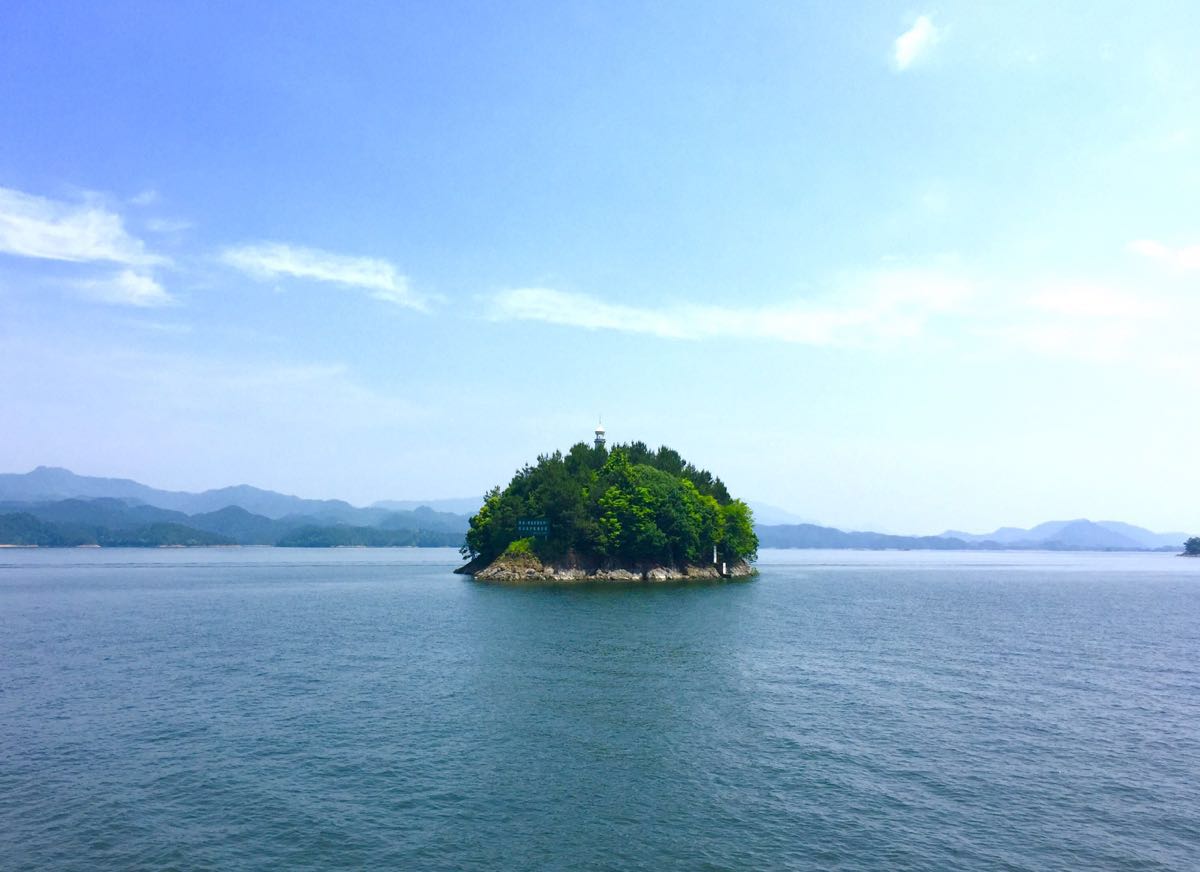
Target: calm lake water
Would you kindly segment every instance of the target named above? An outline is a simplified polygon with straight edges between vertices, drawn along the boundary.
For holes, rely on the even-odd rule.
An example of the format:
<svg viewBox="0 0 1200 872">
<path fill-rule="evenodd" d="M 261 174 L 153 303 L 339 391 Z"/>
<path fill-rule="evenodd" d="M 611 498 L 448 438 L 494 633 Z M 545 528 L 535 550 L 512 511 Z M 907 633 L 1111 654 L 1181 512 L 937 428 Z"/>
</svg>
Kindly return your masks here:
<svg viewBox="0 0 1200 872">
<path fill-rule="evenodd" d="M 457 556 L 450 550 L 210 550 L 0 551 L 0 867 L 5 869 L 260 868 L 537 869 L 1200 869 L 1200 563 L 1167 555 L 766 552 L 757 582 L 700 587 L 496 589 L 449 574 Z"/>
</svg>

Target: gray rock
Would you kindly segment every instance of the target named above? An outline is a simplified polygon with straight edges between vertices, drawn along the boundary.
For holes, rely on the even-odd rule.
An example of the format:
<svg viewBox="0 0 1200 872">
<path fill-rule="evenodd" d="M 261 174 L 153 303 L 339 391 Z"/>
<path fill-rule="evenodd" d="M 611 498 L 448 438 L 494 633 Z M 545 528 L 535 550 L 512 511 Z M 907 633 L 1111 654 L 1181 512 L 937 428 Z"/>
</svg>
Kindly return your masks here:
<svg viewBox="0 0 1200 872">
<path fill-rule="evenodd" d="M 700 565 L 631 567 L 615 566 L 545 565 L 532 555 L 522 555 L 518 557 L 502 556 L 490 565 L 481 568 L 474 564 L 469 564 L 456 571 L 471 575 L 480 582 L 511 583 L 576 583 L 606 581 L 628 583 L 642 581 L 656 583 L 679 580 L 716 580 L 722 578 L 720 567 L 709 564 Z M 744 561 L 728 567 L 726 578 L 749 578 L 757 571 Z"/>
</svg>

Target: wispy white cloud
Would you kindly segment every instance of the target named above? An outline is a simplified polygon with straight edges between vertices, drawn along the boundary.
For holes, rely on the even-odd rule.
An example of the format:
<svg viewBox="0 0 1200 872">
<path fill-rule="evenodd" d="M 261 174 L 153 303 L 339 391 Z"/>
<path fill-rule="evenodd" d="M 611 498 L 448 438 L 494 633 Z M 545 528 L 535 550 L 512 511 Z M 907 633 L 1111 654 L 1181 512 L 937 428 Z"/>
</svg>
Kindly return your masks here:
<svg viewBox="0 0 1200 872">
<path fill-rule="evenodd" d="M 157 307 L 174 304 L 175 300 L 153 277 L 130 270 L 124 270 L 114 276 L 80 281 L 76 285 L 87 297 L 101 302 L 139 307 Z"/>
<path fill-rule="evenodd" d="M 262 281 L 285 277 L 331 283 L 366 290 L 374 298 L 422 311 L 428 311 L 428 301 L 411 290 L 407 279 L 388 261 L 377 258 L 349 256 L 316 249 L 293 246 L 281 243 L 263 243 L 226 248 L 219 257 L 224 263 Z"/>
<path fill-rule="evenodd" d="M 1096 284 L 1072 283 L 1047 287 L 1028 301 L 1030 306 L 1035 309 L 1060 315 L 1085 318 L 1138 319 L 1152 318 L 1163 315 L 1167 310 L 1162 300 L 1133 294 Z"/>
<path fill-rule="evenodd" d="M 982 330 L 981 334 L 994 336 L 1019 347 L 1051 357 L 1059 357 L 1095 363 L 1109 363 L 1126 360 L 1136 353 L 1135 344 L 1141 334 L 1130 325 L 1105 321 L 1084 324 L 1063 320 L 1038 323 L 1029 323 Z"/>
<path fill-rule="evenodd" d="M 146 221 L 145 225 L 148 230 L 154 233 L 169 234 L 180 233 L 191 228 L 194 225 L 189 221 L 180 219 L 158 218 L 153 218 Z"/>
<path fill-rule="evenodd" d="M 191 324 L 175 321 L 151 320 L 144 316 L 136 316 L 122 319 L 117 322 L 123 326 L 152 334 L 169 335 L 185 335 L 194 333 L 194 328 Z"/>
<path fill-rule="evenodd" d="M 1200 316 L 1200 301 L 1174 287 L 1156 286 L 1129 288 L 1086 279 L 1042 282 L 1014 277 L 1004 280 L 986 279 L 951 266 L 883 269 L 837 279 L 823 293 L 775 305 L 632 304 L 548 288 L 524 288 L 505 291 L 486 299 L 485 311 L 492 320 L 539 322 L 596 331 L 615 331 L 674 340 L 761 340 L 830 347 L 903 349 L 936 347 L 943 353 L 989 351 L 999 355 L 1029 354 L 1099 366 L 1119 364 L 1154 373 L 1200 371 L 1200 353 L 1189 328 Z"/>
<path fill-rule="evenodd" d="M 1154 240 L 1144 239 L 1130 242 L 1127 246 L 1128 251 L 1147 257 L 1157 259 L 1167 258 L 1170 254 L 1170 249 L 1162 243 Z"/>
<path fill-rule="evenodd" d="M 22 257 L 84 263 L 91 262 L 108 262 L 141 267 L 164 264 L 168 259 L 148 252 L 143 242 L 127 233 L 120 215 L 93 201 L 75 204 L 54 200 L 7 188 L 0 188 L 0 252 Z"/>
<path fill-rule="evenodd" d="M 1001 302 L 985 315 L 979 313 L 968 321 L 971 334 L 1050 357 L 1096 364 L 1119 364 L 1158 373 L 1181 370 L 1180 361 L 1189 360 L 1193 369 L 1200 372 L 1200 355 L 1187 327 L 1200 315 L 1200 305 L 1187 294 L 1162 284 L 1132 289 L 1095 281 L 1058 282 L 1046 283 L 1036 294 L 1023 296 L 1001 295 Z"/>
<path fill-rule="evenodd" d="M 1167 263 L 1178 268 L 1187 270 L 1200 269 L 1200 244 L 1177 248 L 1173 248 L 1159 241 L 1146 239 L 1132 241 L 1127 247 L 1129 251 L 1145 257 Z"/>
<path fill-rule="evenodd" d="M 943 31 L 936 26 L 928 15 L 920 15 L 911 28 L 902 34 L 894 41 L 893 52 L 893 59 L 896 69 L 900 71 L 906 70 L 925 57 L 928 53 L 943 37 Z"/>
<path fill-rule="evenodd" d="M 876 344 L 920 335 L 930 317 L 952 311 L 971 290 L 965 282 L 937 274 L 896 270 L 863 277 L 859 285 L 833 299 L 819 301 L 801 300 L 780 305 L 739 307 L 681 304 L 656 307 L 612 303 L 593 296 L 547 288 L 521 288 L 498 293 L 490 301 L 490 317 L 494 320 L 536 321 L 595 330 L 610 330 L 651 335 L 667 339 L 696 340 L 720 338 L 764 339 L 823 346 Z"/>
</svg>

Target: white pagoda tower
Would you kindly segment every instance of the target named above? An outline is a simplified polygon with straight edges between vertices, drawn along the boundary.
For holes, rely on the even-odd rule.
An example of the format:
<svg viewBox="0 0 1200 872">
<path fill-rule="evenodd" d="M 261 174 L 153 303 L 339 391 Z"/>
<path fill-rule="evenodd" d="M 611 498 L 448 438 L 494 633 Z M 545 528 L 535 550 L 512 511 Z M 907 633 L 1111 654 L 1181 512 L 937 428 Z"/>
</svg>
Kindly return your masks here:
<svg viewBox="0 0 1200 872">
<path fill-rule="evenodd" d="M 597 426 L 595 430 L 595 439 L 594 443 L 596 449 L 600 449 L 604 448 L 606 440 L 605 431 L 601 421 Z"/>
</svg>

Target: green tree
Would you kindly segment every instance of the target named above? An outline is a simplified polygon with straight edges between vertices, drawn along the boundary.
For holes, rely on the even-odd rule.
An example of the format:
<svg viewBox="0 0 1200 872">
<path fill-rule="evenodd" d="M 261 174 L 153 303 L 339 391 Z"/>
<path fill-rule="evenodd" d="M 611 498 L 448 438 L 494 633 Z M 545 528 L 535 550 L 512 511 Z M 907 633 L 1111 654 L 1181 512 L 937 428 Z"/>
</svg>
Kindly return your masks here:
<svg viewBox="0 0 1200 872">
<path fill-rule="evenodd" d="M 1200 537 L 1190 537 L 1184 544 L 1184 553 L 1191 556 L 1200 556 Z"/>
<path fill-rule="evenodd" d="M 752 560 L 757 557 L 758 540 L 753 528 L 752 510 L 741 500 L 734 500 L 721 508 L 724 524 L 724 538 L 721 550 L 726 560 L 734 560 L 741 558 Z"/>
<path fill-rule="evenodd" d="M 490 562 L 520 537 L 516 526 L 520 519 L 545 518 L 550 532 L 531 546 L 544 559 L 557 559 L 570 554 L 619 560 L 676 564 L 706 561 L 715 545 L 727 561 L 753 557 L 757 549 L 750 512 L 744 503 L 732 500 L 721 480 L 685 461 L 677 452 L 664 446 L 653 452 L 642 442 L 601 449 L 579 442 L 564 455 L 560 451 L 538 457 L 536 464 L 521 467 L 505 489 L 493 488 L 472 520 L 462 548 L 463 557 Z"/>
</svg>

